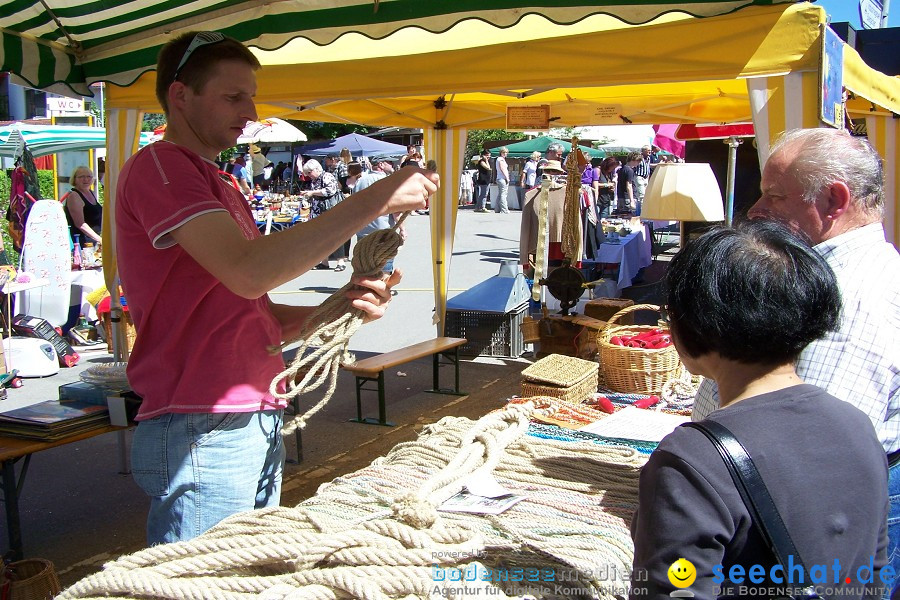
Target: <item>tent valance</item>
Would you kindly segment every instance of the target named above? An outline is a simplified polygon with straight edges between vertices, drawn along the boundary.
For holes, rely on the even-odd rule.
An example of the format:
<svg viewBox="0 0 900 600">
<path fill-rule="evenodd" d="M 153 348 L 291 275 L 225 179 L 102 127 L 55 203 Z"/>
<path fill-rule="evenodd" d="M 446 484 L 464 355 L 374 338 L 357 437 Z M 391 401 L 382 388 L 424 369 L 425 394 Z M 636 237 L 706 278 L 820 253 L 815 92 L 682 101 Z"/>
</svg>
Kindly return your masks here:
<svg viewBox="0 0 900 600">
<path fill-rule="evenodd" d="M 618 23 L 645 24 L 663 15 L 678 14 L 692 18 L 726 14 L 754 4 L 765 5 L 793 0 L 659 0 L 643 3 L 565 0 L 540 7 L 524 0 L 510 0 L 497 7 L 495 3 L 467 0 L 423 2 L 419 0 L 336 0 L 328 3 L 310 0 L 288 2 L 228 1 L 180 1 L 132 0 L 125 4 L 96 0 L 73 3 L 69 0 L 19 0 L 0 9 L 0 70 L 15 74 L 16 81 L 32 87 L 91 96 L 89 85 L 100 80 L 126 86 L 154 67 L 159 48 L 174 35 L 190 30 L 217 30 L 258 48 L 272 50 L 283 46 L 295 38 L 302 38 L 320 48 L 351 32 L 378 41 L 400 30 L 413 27 L 424 31 L 445 32 L 462 21 L 478 20 L 502 28 L 513 27 L 529 14 L 539 13 L 552 23 L 567 25 L 579 22 L 592 15 L 607 15 Z"/>
</svg>

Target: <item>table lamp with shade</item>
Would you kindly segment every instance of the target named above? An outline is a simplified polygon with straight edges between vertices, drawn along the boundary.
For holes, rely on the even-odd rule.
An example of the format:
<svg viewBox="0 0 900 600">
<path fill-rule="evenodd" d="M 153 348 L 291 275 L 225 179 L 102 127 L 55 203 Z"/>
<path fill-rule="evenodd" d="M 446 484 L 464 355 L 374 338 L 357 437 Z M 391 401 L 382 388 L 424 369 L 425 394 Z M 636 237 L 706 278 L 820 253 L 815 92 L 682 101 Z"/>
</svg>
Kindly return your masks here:
<svg viewBox="0 0 900 600">
<path fill-rule="evenodd" d="M 684 241 L 684 221 L 712 222 L 724 220 L 724 208 L 721 190 L 709 164 L 705 163 L 662 163 L 655 166 L 642 203 L 641 218 L 646 220 L 681 221 L 681 236 Z"/>
</svg>

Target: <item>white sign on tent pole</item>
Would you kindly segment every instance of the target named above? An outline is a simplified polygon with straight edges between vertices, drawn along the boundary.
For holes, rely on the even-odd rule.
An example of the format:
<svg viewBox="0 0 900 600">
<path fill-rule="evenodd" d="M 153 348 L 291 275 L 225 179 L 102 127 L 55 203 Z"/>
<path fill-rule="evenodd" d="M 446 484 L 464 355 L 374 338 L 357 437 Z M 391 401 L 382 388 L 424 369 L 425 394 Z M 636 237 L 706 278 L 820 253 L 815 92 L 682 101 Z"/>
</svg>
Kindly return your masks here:
<svg viewBox="0 0 900 600">
<path fill-rule="evenodd" d="M 882 0 L 860 0 L 859 5 L 860 20 L 864 29 L 878 29 L 882 27 L 882 23 L 883 5 Z"/>
</svg>

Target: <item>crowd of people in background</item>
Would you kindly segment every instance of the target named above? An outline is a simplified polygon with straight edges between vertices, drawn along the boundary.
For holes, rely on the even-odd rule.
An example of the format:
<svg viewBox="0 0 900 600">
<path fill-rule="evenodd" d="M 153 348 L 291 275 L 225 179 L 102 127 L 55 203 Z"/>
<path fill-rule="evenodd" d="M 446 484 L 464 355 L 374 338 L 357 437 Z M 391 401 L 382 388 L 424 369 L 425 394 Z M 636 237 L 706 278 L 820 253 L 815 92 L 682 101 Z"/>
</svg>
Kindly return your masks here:
<svg viewBox="0 0 900 600">
<path fill-rule="evenodd" d="M 261 149 L 251 144 L 248 154 L 237 154 L 222 164 L 222 171 L 232 177 L 234 186 L 246 195 L 253 208 L 270 206 L 267 193 L 272 192 L 279 201 L 273 201 L 276 213 L 280 210 L 281 198 L 288 197 L 299 201 L 299 214 L 295 216 L 301 221 L 318 218 L 352 195 L 365 189 L 377 181 L 405 167 L 417 167 L 435 170 L 434 161 L 426 162 L 417 145 L 407 145 L 407 153 L 399 158 L 388 156 L 353 156 L 349 148 L 343 148 L 340 152 L 326 155 L 320 160 L 300 155 L 293 161 L 296 166 L 293 170 L 290 164 L 281 161 L 276 165 L 269 160 L 257 175 L 252 172 L 265 162 L 257 157 L 264 157 L 268 149 Z M 334 271 L 344 271 L 351 255 L 350 250 L 354 239 L 358 240 L 376 230 L 394 226 L 399 215 L 390 214 L 380 217 L 348 239 L 330 255 L 314 266 L 313 270 L 332 270 L 331 263 L 335 262 Z M 417 214 L 429 214 L 427 208 L 413 211 Z M 389 264 L 385 269 L 389 274 L 393 267 Z"/>
<path fill-rule="evenodd" d="M 473 206 L 476 212 L 509 213 L 511 193 L 514 199 L 519 193 L 514 186 L 518 184 L 523 193 L 540 186 L 543 167 L 550 161 L 562 161 L 565 153 L 561 145 L 551 144 L 544 155 L 535 151 L 520 164 L 516 158 L 510 162 L 509 151 L 505 146 L 499 148 L 497 158 L 492 158 L 490 149 L 484 149 L 461 174 L 458 195 L 459 206 Z M 677 156 L 662 152 L 656 145 L 648 145 L 627 154 L 591 160 L 583 169 L 582 182 L 596 208 L 596 215 L 602 219 L 617 213 L 630 213 L 639 217 L 650 174 L 658 163 L 684 162 Z M 222 164 L 222 170 L 234 177 L 236 185 L 248 196 L 255 192 L 273 190 L 296 194 L 308 189 L 310 177 L 303 168 L 309 159 L 298 156 L 295 167 L 284 161 L 272 162 L 265 159 L 269 149 L 250 144 L 249 152 L 235 155 Z M 373 166 L 368 158 L 363 156 L 353 157 L 346 147 L 340 153 L 326 156 L 320 164 L 322 171 L 334 175 L 344 196 L 351 194 L 354 186 L 347 183 L 353 169 L 356 178 L 372 171 Z M 426 167 L 424 156 L 416 145 L 408 145 L 406 154 L 391 163 L 394 168 L 409 166 Z M 497 187 L 496 198 L 491 197 L 492 185 Z M 419 214 L 428 214 L 423 209 Z"/>
<path fill-rule="evenodd" d="M 495 149 L 498 156 L 493 160 L 491 149 L 483 149 L 479 155 L 472 158 L 471 167 L 463 171 L 460 177 L 458 196 L 460 206 L 473 206 L 475 212 L 489 212 L 489 204 L 496 213 L 508 213 L 510 192 L 515 196 L 519 192 L 509 189 L 516 181 L 523 194 L 540 185 L 543 168 L 549 161 L 562 161 L 565 153 L 562 145 L 554 143 L 549 145 L 544 156 L 536 150 L 521 163 L 514 159 L 512 165 L 509 160 L 509 150 L 505 146 Z M 582 184 L 590 190 L 592 202 L 598 202 L 597 214 L 603 218 L 615 213 L 630 213 L 639 217 L 642 202 L 652 171 L 657 164 L 683 162 L 682 158 L 662 151 L 657 146 L 648 144 L 637 150 L 621 156 L 608 156 L 602 159 L 593 159 L 586 165 L 582 174 Z M 496 185 L 497 191 L 495 202 L 491 197 L 491 185 Z"/>
</svg>

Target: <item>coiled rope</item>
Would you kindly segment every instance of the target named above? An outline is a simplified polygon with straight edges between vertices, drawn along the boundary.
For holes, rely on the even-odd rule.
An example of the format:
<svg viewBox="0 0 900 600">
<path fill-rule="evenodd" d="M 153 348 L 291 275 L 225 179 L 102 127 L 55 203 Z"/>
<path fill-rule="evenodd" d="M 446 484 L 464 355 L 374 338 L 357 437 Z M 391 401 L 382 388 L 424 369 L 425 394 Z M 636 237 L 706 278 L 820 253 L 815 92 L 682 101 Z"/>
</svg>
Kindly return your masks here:
<svg viewBox="0 0 900 600">
<path fill-rule="evenodd" d="M 294 359 L 288 367 L 272 380 L 269 390 L 271 395 L 280 399 L 290 399 L 300 394 L 315 390 L 327 381 L 328 386 L 323 398 L 305 413 L 297 416 L 282 428 L 283 436 L 305 426 L 307 420 L 320 410 L 329 402 L 335 391 L 340 364 L 354 360 L 348 350 L 349 340 L 363 323 L 366 315 L 361 309 L 353 308 L 345 293 L 356 285 L 351 281 L 328 297 L 310 316 L 297 336 L 270 350 L 275 353 L 292 343 L 301 341 Z M 354 275 L 376 278 L 382 276 L 384 267 L 390 259 L 395 257 L 403 241 L 398 229 L 410 212 L 402 214 L 393 227 L 376 231 L 362 238 L 355 247 L 351 263 Z M 302 377 L 298 383 L 295 378 L 302 373 Z"/>
<path fill-rule="evenodd" d="M 537 439 L 520 434 L 534 405 L 525 404 L 493 412 L 476 422 L 451 416 L 426 427 L 418 440 L 400 444 L 368 467 L 322 485 L 316 495 L 294 508 L 278 507 L 235 514 L 195 540 L 151 547 L 107 564 L 101 572 L 86 577 L 57 596 L 64 600 L 79 598 L 265 599 L 272 600 L 361 598 L 375 600 L 442 596 L 446 598 L 571 597 L 612 598 L 626 588 L 633 555 L 628 525 L 637 503 L 638 470 L 647 458 L 630 448 Z M 465 476 L 490 471 L 499 484 L 525 499 L 498 516 L 432 511 L 451 490 L 458 490 Z M 552 570 L 553 581 L 516 580 L 507 575 L 516 568 Z M 435 573 L 450 570 L 482 569 L 501 576 L 461 581 Z"/>
</svg>

